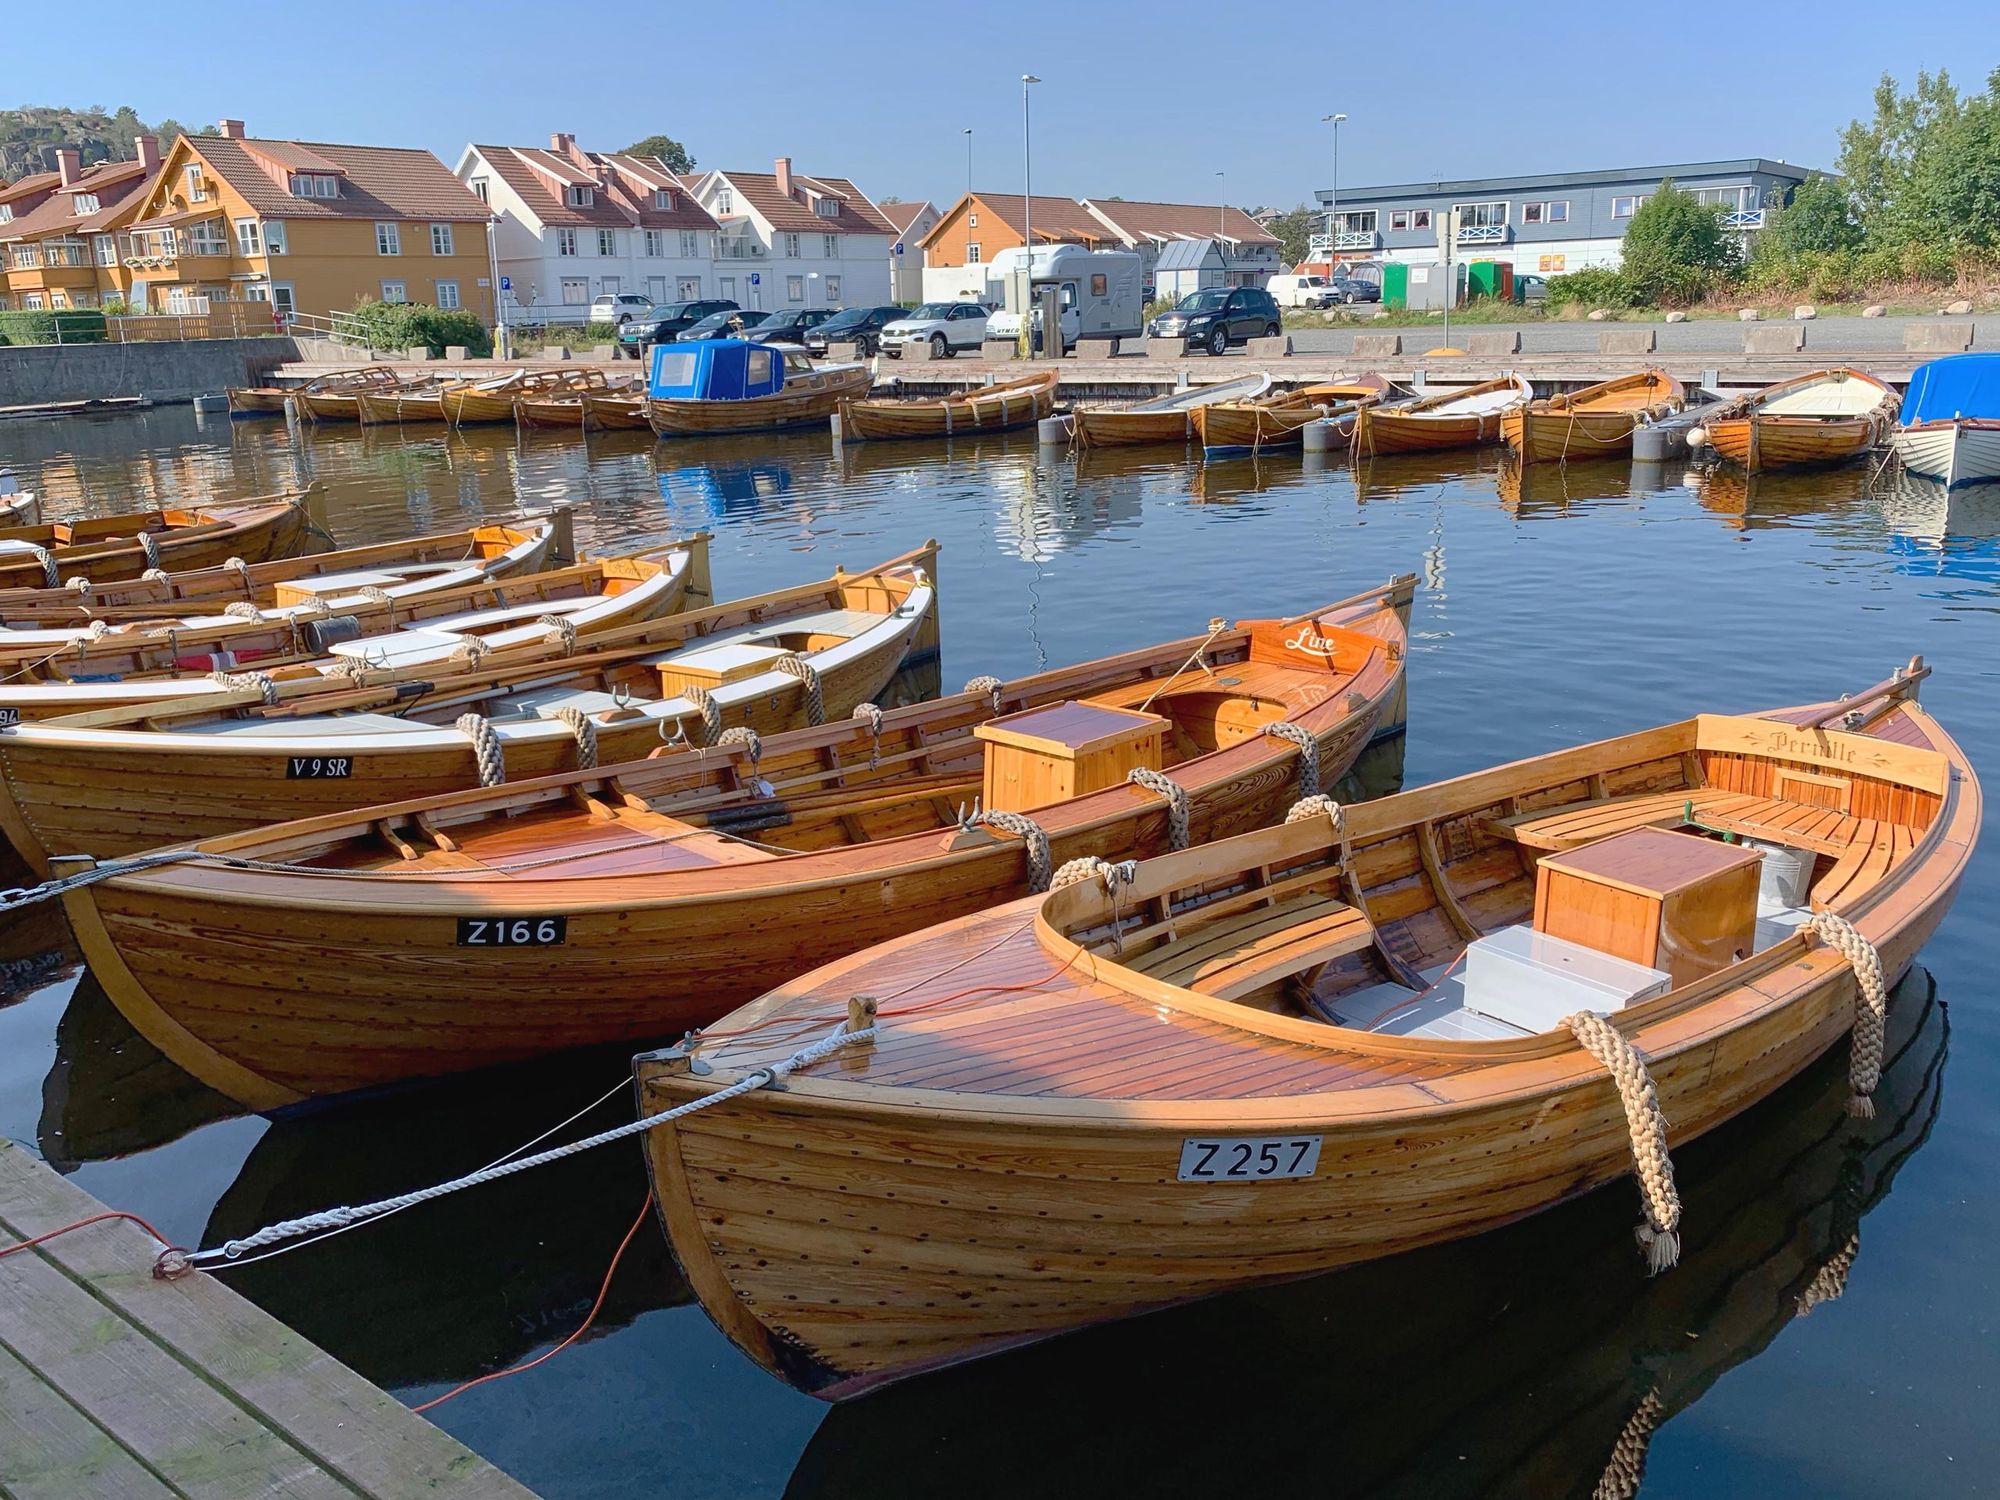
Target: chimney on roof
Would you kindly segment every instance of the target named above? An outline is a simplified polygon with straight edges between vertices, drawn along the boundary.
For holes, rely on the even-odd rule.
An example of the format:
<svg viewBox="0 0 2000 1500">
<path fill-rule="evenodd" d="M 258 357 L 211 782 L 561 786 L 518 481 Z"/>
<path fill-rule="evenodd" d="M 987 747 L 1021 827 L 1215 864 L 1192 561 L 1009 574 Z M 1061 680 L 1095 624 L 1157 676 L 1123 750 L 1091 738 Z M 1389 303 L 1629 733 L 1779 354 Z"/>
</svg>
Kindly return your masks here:
<svg viewBox="0 0 2000 1500">
<path fill-rule="evenodd" d="M 75 184 L 81 175 L 81 159 L 79 149 L 71 147 L 58 148 L 55 154 L 59 183 L 64 188 L 68 188 Z"/>
<path fill-rule="evenodd" d="M 793 196 L 792 160 L 788 157 L 777 157 L 775 163 L 776 186 L 780 194 L 788 198 Z"/>
<path fill-rule="evenodd" d="M 575 146 L 575 137 L 572 133 L 556 132 L 551 134 L 550 149 L 553 154 L 566 155 Z"/>
<path fill-rule="evenodd" d="M 223 118 L 219 123 L 220 134 L 225 138 L 235 140 L 245 139 L 246 130 L 245 123 L 242 119 Z"/>
<path fill-rule="evenodd" d="M 149 172 L 157 168 L 161 162 L 158 137 L 152 134 L 142 134 L 135 137 L 136 158 L 143 170 Z"/>
</svg>

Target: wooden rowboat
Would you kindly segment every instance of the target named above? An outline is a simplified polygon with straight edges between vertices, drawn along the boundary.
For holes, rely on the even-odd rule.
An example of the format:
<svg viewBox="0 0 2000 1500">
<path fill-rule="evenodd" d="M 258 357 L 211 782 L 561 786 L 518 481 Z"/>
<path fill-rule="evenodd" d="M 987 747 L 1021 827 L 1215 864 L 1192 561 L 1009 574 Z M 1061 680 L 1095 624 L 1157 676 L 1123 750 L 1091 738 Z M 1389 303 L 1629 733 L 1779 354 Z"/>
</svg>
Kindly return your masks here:
<svg viewBox="0 0 2000 1500">
<path fill-rule="evenodd" d="M 1757 717 L 1702 716 L 1419 789 L 1162 858 L 912 935 L 796 978 L 682 1047 L 636 1060 L 642 1112 L 657 1115 L 872 1019 L 875 1029 L 813 1069 L 648 1132 L 649 1161 L 663 1220 L 690 1285 L 725 1333 L 778 1376 L 828 1398 L 1105 1319 L 1479 1233 L 1622 1176 L 1646 1147 L 1646 1244 L 1657 1268 L 1676 1247 L 1668 1151 L 1758 1102 L 1857 1027 L 1851 1082 L 1861 1111 L 1880 1059 L 1879 1011 L 1856 1001 L 1872 957 L 1892 983 L 1943 917 L 1969 860 L 1982 805 L 1972 766 L 1912 697 L 1921 669 L 1841 702 Z M 1669 955 L 1653 968 L 1628 958 L 1643 943 Z M 1599 1055 L 1630 1068 L 1622 1094 Z"/>
<path fill-rule="evenodd" d="M 294 406 L 301 418 L 317 422 L 361 420 L 359 397 L 362 393 L 379 394 L 427 389 L 435 383 L 429 376 L 404 379 L 388 367 L 373 366 L 327 378 L 292 391 Z"/>
<path fill-rule="evenodd" d="M 1352 422 L 1360 410 L 1382 400 L 1392 386 L 1380 375 L 1370 374 L 1310 385 L 1257 400 L 1213 404 L 1195 410 L 1192 421 L 1206 458 L 1301 445 L 1303 428 L 1316 421 Z"/>
<path fill-rule="evenodd" d="M 596 635 L 570 656 L 551 627 L 537 622 L 518 644 L 494 646 L 478 660 L 446 658 L 417 664 L 356 654 L 346 681 L 306 666 L 272 673 L 269 693 L 258 683 L 26 723 L 0 731 L 0 776 L 16 778 L 0 795 L 0 825 L 31 862 L 78 849 L 106 857 L 304 816 L 473 788 L 489 773 L 516 780 L 576 768 L 580 756 L 606 764 L 640 757 L 668 742 L 709 743 L 728 726 L 771 732 L 806 724 L 815 681 L 823 714 L 836 719 L 881 691 L 906 656 L 937 647 L 931 571 L 935 548 L 928 544 L 877 569 L 635 624 Z M 185 687 L 141 682 L 127 689 Z"/>
<path fill-rule="evenodd" d="M 1032 424 L 1052 414 L 1061 371 L 1054 368 L 943 397 L 845 399 L 839 406 L 842 441 L 937 437 L 1010 430 Z"/>
<path fill-rule="evenodd" d="M 1856 458 L 1881 444 L 1893 425 L 1900 397 L 1875 377 L 1854 369 L 1836 368 L 1795 377 L 1711 410 L 1687 436 L 1691 447 L 1707 447 L 1753 474 L 1776 468 L 1793 468 L 1841 463 Z"/>
<path fill-rule="evenodd" d="M 373 388 L 394 388 L 401 379 L 387 366 L 370 366 L 321 376 L 296 387 L 228 387 L 226 393 L 232 418 L 284 414 L 288 401 L 302 394 L 326 392 L 331 393 Z M 302 414 L 312 415 L 301 402 Z"/>
<path fill-rule="evenodd" d="M 228 387 L 225 392 L 232 418 L 242 418 L 271 415 L 283 415 L 293 392 L 285 387 Z"/>
<path fill-rule="evenodd" d="M 664 399 L 652 395 L 646 404 L 649 423 L 659 437 L 710 436 L 824 426 L 845 401 L 865 394 L 874 379 L 869 367 L 860 363 L 810 368 L 801 354 L 770 348 L 764 350 L 773 360 L 782 359 L 786 366 L 782 386 L 772 394 L 729 399 Z"/>
<path fill-rule="evenodd" d="M 39 526 L 42 522 L 42 510 L 38 494 L 30 490 L 8 494 L 0 494 L 0 527 Z"/>
<path fill-rule="evenodd" d="M 1536 400 L 1508 411 L 1502 422 L 1502 437 L 1521 464 L 1630 455 L 1634 429 L 1682 410 L 1686 403 L 1682 384 L 1661 370 L 1651 367 L 1560 396 Z"/>
<path fill-rule="evenodd" d="M 644 430 L 650 428 L 645 395 L 637 391 L 630 393 L 585 393 L 580 399 L 584 430 Z"/>
<path fill-rule="evenodd" d="M 1410 403 L 1364 409 L 1357 418 L 1350 446 L 1359 455 L 1438 451 L 1493 443 L 1500 439 L 1503 416 L 1533 399 L 1532 387 L 1524 377 L 1511 374 L 1469 386 L 1445 390 Z"/>
<path fill-rule="evenodd" d="M 129 625 L 99 633 L 21 632 L 49 639 L 22 645 L 0 667 L 0 719 L 47 720 L 133 705 L 150 714 L 218 690 L 211 674 L 253 671 L 281 696 L 343 691 L 357 672 L 376 682 L 421 680 L 489 657 L 519 662 L 551 659 L 643 627 L 710 603 L 706 533 L 646 550 L 516 577 L 482 578 L 470 571 L 434 591 L 423 574 L 387 588 L 365 585 L 327 597 L 328 610 L 294 604 L 254 616 L 194 615 L 169 624 Z M 523 555 L 537 544 L 529 537 L 517 547 Z"/>
<path fill-rule="evenodd" d="M 308 517 L 296 500 L 288 499 L 199 510 L 157 510 L 29 526 L 0 527 L 0 589 L 54 587 L 78 576 L 94 582 L 137 578 L 151 567 L 168 571 L 216 566 L 235 556 L 254 563 L 289 554 L 303 538 Z"/>
<path fill-rule="evenodd" d="M 381 391 L 362 389 L 354 393 L 357 420 L 363 425 L 421 425 L 446 423 L 444 404 L 445 395 L 467 382 L 431 382 L 415 383 Z"/>
<path fill-rule="evenodd" d="M 1186 442 L 1195 435 L 1192 411 L 1212 404 L 1252 401 L 1264 396 L 1273 381 L 1267 372 L 1189 389 L 1118 407 L 1078 408 L 1072 413 L 1074 440 L 1079 447 L 1088 448 Z"/>
<path fill-rule="evenodd" d="M 614 383 L 600 370 L 576 371 L 564 386 L 518 395 L 515 400 L 514 412 L 517 425 L 523 428 L 583 430 L 584 422 L 583 400 L 587 395 L 629 390 L 636 382 L 628 379 Z"/>
<path fill-rule="evenodd" d="M 1086 853 L 1138 854 L 1171 847 L 1169 801 L 1125 778 L 1134 763 L 1170 767 L 1192 839 L 1255 827 L 1280 814 L 1298 788 L 1303 744 L 1327 779 L 1341 775 L 1399 702 L 1410 579 L 1297 620 L 1256 622 L 1002 685 L 885 713 L 879 729 L 850 718 L 742 744 L 248 832 L 202 846 L 205 852 L 310 867 L 295 874 L 196 860 L 80 891 L 82 940 L 119 1007 L 184 1067 L 255 1108 L 588 1044 L 676 1036 L 813 962 L 1029 891 L 1032 871 Z M 1027 812 L 1047 847 L 962 819 L 962 807 L 983 795 Z M 216 989 L 175 976 L 217 974 L 223 947 L 248 942 L 258 962 L 233 966 L 225 1019 Z M 1059 740 L 1074 750 L 1077 781 L 1058 787 L 1032 778 L 1057 766 L 1024 745 Z M 406 1002 L 423 1010 L 422 1025 L 378 1025 L 367 1017 L 402 1012 Z M 518 922 L 539 948 L 511 942 Z M 1294 740 L 1259 732 L 1282 721 Z M 1091 743 L 1126 736 L 1101 754 Z"/>
<path fill-rule="evenodd" d="M 555 386 L 558 377 L 548 373 L 517 370 L 511 373 L 454 387 L 440 402 L 444 419 L 455 426 L 505 422 L 513 420 L 515 400 L 520 396 Z"/>
</svg>

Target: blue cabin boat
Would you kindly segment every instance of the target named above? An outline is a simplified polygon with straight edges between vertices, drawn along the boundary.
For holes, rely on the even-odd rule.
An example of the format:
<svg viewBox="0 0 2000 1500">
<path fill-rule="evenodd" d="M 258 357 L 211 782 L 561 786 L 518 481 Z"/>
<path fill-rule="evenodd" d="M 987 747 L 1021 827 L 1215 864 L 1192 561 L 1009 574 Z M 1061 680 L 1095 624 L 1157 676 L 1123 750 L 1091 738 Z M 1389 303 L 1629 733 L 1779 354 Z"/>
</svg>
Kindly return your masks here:
<svg viewBox="0 0 2000 1500">
<path fill-rule="evenodd" d="M 738 339 L 716 339 L 658 345 L 652 349 L 647 402 L 648 418 L 656 434 L 665 437 L 767 431 L 826 424 L 844 398 L 865 395 L 873 377 L 864 365 L 814 367 L 801 353 Z"/>
</svg>

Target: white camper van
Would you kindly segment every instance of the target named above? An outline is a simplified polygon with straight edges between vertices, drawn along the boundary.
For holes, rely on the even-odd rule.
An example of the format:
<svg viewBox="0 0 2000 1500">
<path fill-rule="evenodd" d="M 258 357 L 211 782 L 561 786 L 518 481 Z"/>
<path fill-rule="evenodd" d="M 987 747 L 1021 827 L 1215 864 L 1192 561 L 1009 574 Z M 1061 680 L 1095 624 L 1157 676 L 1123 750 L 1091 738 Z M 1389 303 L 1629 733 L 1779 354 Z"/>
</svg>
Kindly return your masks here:
<svg viewBox="0 0 2000 1500">
<path fill-rule="evenodd" d="M 1032 326 L 1040 336 L 1038 301 L 1042 288 L 1055 286 L 1061 299 L 1061 327 L 1064 353 L 1084 337 L 1137 337 L 1142 329 L 1144 310 L 1140 255 L 1129 251 L 1088 251 L 1079 246 L 1061 245 L 1034 248 L 1029 266 L 1030 304 L 1036 306 Z M 1005 288 L 1005 310 L 993 313 L 986 324 L 987 339 L 1019 339 L 1023 310 L 1019 305 L 1025 249 L 1015 248 L 998 253 L 987 272 Z"/>
</svg>

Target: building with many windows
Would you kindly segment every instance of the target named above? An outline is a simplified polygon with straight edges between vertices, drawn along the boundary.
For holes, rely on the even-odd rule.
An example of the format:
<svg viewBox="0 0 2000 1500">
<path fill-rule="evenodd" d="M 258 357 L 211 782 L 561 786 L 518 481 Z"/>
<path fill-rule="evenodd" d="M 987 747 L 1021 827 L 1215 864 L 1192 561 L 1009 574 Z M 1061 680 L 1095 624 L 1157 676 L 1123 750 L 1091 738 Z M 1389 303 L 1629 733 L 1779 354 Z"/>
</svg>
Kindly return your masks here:
<svg viewBox="0 0 2000 1500">
<path fill-rule="evenodd" d="M 134 310 L 195 312 L 216 300 L 274 303 L 277 314 L 345 312 L 365 298 L 469 309 L 489 323 L 494 313 L 486 229 L 492 212 L 429 151 L 248 138 L 241 120 L 225 119 L 219 136 L 179 137 L 118 244 L 121 261 L 131 273 Z"/>
<path fill-rule="evenodd" d="M 135 139 L 135 158 L 82 166 L 79 150 L 67 147 L 56 150 L 56 171 L 32 175 L 0 191 L 0 308 L 31 310 L 99 307 L 129 298 L 133 275 L 120 252 L 120 233 L 139 210 L 162 165 L 156 137 L 142 134 Z"/>
<path fill-rule="evenodd" d="M 713 265 L 718 224 L 660 159 L 584 151 L 570 133 L 555 133 L 547 149 L 473 144 L 464 149 L 456 175 L 497 214 L 497 252 L 510 317 L 534 318 L 538 309 L 567 308 L 569 317 L 600 296 L 638 294 L 655 303 L 716 296 Z"/>
<path fill-rule="evenodd" d="M 1322 210 L 1335 209 L 1333 255 L 1339 260 L 1435 261 L 1442 256 L 1440 236 L 1452 208 L 1460 210 L 1453 257 L 1510 261 L 1517 273 L 1551 275 L 1619 264 L 1624 230 L 1639 207 L 1666 179 L 1723 210 L 1725 226 L 1748 239 L 1764 226 L 1766 212 L 1783 204 L 1812 171 L 1762 158 L 1577 172 L 1352 188 L 1322 189 L 1316 194 Z M 1327 247 L 1322 232 L 1303 271 L 1325 271 Z"/>
<path fill-rule="evenodd" d="M 780 157 L 771 173 L 713 170 L 690 176 L 688 188 L 718 224 L 713 296 L 736 302 L 745 309 L 831 308 L 885 304 L 891 300 L 890 258 L 898 229 L 850 179 L 796 173 L 790 157 Z"/>
</svg>

